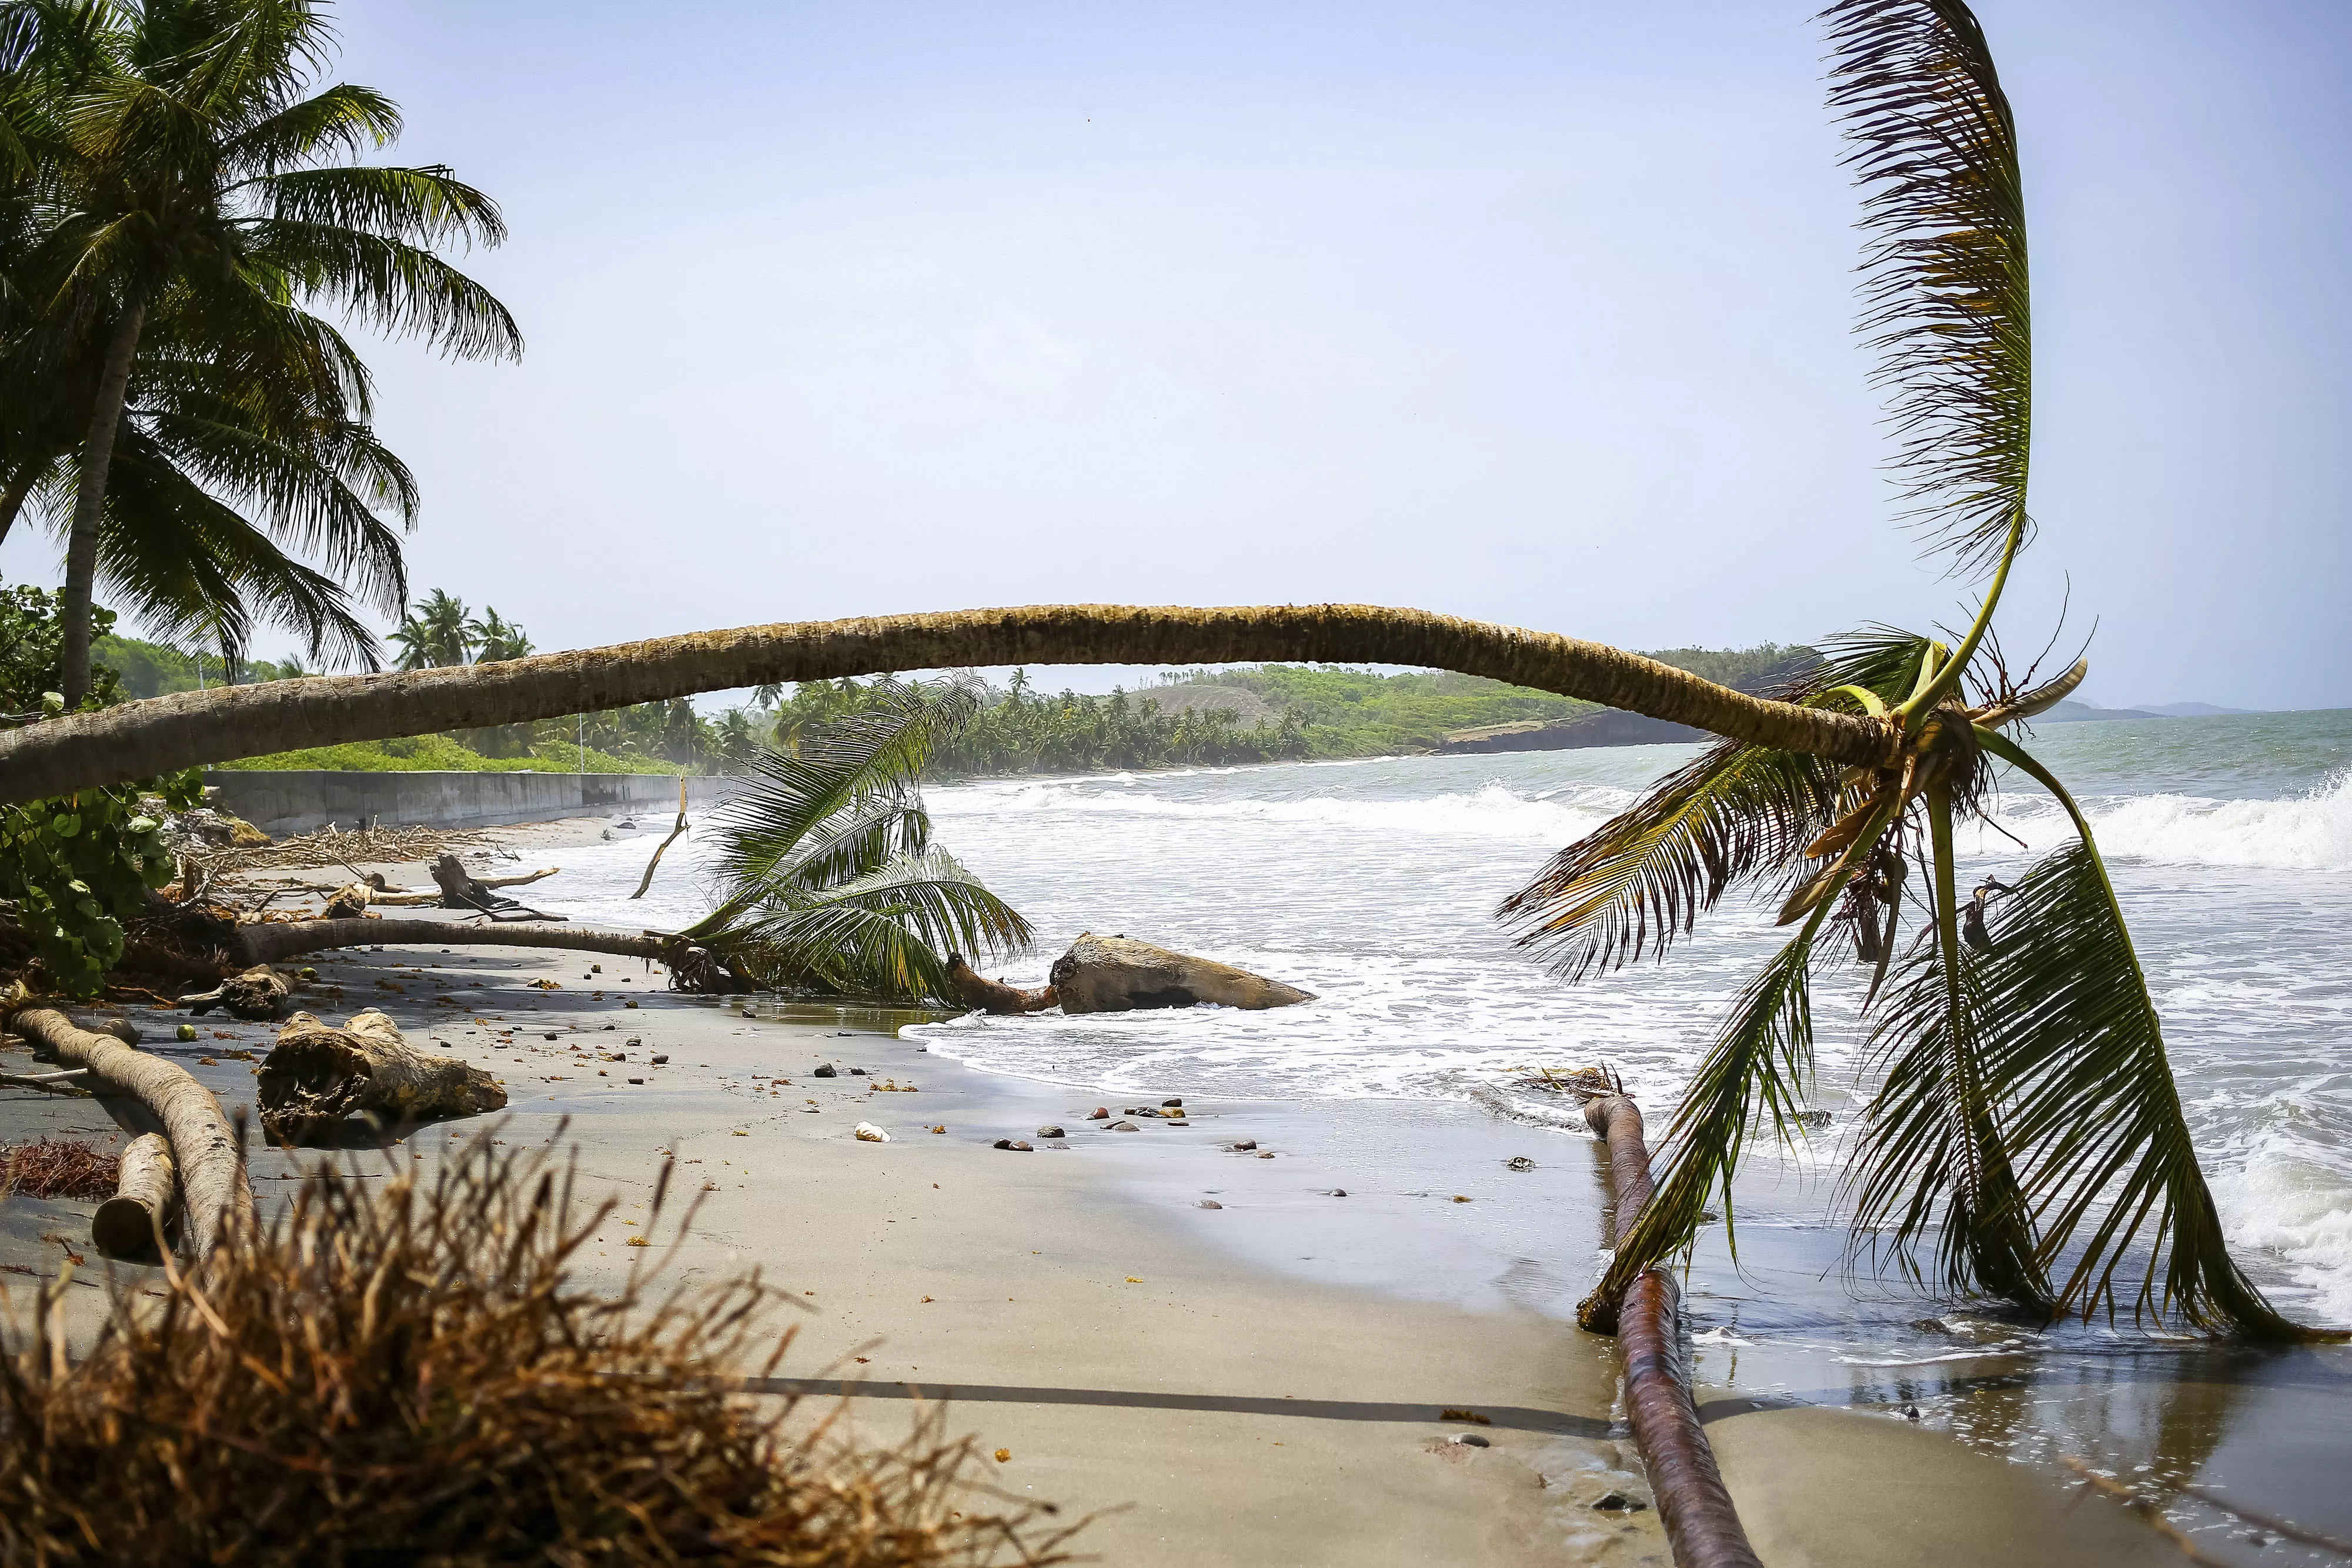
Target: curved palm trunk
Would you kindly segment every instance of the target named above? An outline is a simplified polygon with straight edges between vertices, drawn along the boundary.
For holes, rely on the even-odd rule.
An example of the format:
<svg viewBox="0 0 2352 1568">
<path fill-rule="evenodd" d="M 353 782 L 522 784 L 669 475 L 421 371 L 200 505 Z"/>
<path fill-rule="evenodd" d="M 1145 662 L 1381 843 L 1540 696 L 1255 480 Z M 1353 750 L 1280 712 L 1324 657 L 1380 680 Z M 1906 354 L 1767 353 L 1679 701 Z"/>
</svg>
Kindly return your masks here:
<svg viewBox="0 0 2352 1568">
<path fill-rule="evenodd" d="M 60 611 L 63 619 L 61 692 L 68 710 L 77 708 L 90 688 L 91 601 L 110 465 L 127 397 L 129 379 L 143 320 L 144 306 L 132 304 L 116 324 L 108 346 L 96 401 L 80 455 L 79 488 L 70 529 Z"/>
<path fill-rule="evenodd" d="M 181 768 L 278 750 L 530 721 L 749 685 L 901 671 L 1033 664 L 1187 664 L 1271 661 L 1385 663 L 1453 670 L 1592 701 L 1759 744 L 1858 765 L 1877 764 L 1889 751 L 1890 731 L 1871 719 L 1750 696 L 1650 659 L 1591 642 L 1407 609 L 1331 604 L 1206 609 L 1084 605 L 979 610 L 750 627 L 503 662 L 378 675 L 320 677 L 149 699 L 0 734 L 0 803 L 23 801 Z"/>
</svg>

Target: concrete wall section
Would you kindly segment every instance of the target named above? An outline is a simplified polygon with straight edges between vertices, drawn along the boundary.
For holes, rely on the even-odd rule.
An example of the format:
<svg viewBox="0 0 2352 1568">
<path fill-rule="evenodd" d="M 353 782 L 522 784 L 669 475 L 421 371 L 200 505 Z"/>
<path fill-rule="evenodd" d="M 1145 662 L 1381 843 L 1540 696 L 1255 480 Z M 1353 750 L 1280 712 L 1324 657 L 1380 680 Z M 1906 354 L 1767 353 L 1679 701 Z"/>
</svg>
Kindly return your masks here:
<svg viewBox="0 0 2352 1568">
<path fill-rule="evenodd" d="M 331 821 L 348 829 L 369 820 L 389 825 L 475 827 L 585 816 L 675 813 L 678 781 L 674 776 L 515 772 L 373 772 L 309 770 L 224 770 L 207 772 L 206 783 L 218 790 L 214 803 L 277 838 L 318 830 Z M 710 778 L 687 779 L 689 808 L 709 805 L 732 789 L 733 780 Z"/>
</svg>

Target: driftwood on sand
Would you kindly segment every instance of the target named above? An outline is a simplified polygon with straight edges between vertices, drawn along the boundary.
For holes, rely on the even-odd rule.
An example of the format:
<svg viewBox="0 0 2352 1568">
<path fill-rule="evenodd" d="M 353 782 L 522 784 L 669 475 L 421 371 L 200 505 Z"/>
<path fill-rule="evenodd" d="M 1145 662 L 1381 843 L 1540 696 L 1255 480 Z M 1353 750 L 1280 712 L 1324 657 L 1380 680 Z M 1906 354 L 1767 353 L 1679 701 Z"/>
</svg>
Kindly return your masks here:
<svg viewBox="0 0 2352 1568">
<path fill-rule="evenodd" d="M 69 1066 L 89 1068 L 93 1074 L 137 1099 L 163 1124 L 183 1186 L 188 1241 L 199 1257 L 209 1252 L 228 1218 L 250 1220 L 253 1203 L 237 1141 L 215 1097 L 184 1069 L 169 1060 L 142 1051 L 114 1036 L 79 1029 L 64 1014 L 50 1008 L 27 1008 L 14 1014 L 10 1027 Z"/>
<path fill-rule="evenodd" d="M 1038 989 L 1025 990 L 978 975 L 960 954 L 950 954 L 948 962 L 948 975 L 959 997 L 966 1006 L 992 1014 L 1013 1015 L 1041 1011 L 1057 1005 L 1056 988 L 1050 985 Z"/>
<path fill-rule="evenodd" d="M 1654 1266 L 1640 1274 L 1615 1304 L 1591 1300 L 1580 1305 L 1580 1324 L 1590 1331 L 1618 1333 L 1624 1364 L 1625 1400 L 1630 1421 L 1678 1568 L 1760 1568 L 1721 1476 L 1696 1410 L 1684 1368 L 1678 1327 L 1678 1291 L 1671 1275 Z M 1611 1092 L 1588 1099 L 1583 1111 L 1589 1125 L 1606 1142 L 1613 1220 L 1612 1244 L 1622 1244 L 1653 1191 L 1642 1114 L 1632 1098 Z"/>
<path fill-rule="evenodd" d="M 1054 964 L 1048 975 L 1064 1012 L 1076 1014 L 1190 1006 L 1204 1003 L 1246 1009 L 1270 1009 L 1315 999 L 1311 993 L 1232 967 L 1117 935 L 1106 937 L 1085 933 Z"/>
<path fill-rule="evenodd" d="M 257 1084 L 258 1107 L 265 1128 L 274 1139 L 299 1144 L 317 1137 L 352 1117 L 367 1117 L 380 1128 L 408 1125 L 439 1118 L 469 1115 L 505 1107 L 508 1095 L 488 1072 L 455 1057 L 424 1053 L 408 1045 L 396 1025 L 385 1014 L 371 1009 L 353 1017 L 340 1030 L 306 1012 L 298 1013 L 281 1029 L 277 1043 L 262 1064 Z"/>
<path fill-rule="evenodd" d="M 257 963 L 239 974 L 225 979 L 212 991 L 182 996 L 178 1003 L 201 1017 L 217 1007 L 246 1021 L 267 1021 L 278 1018 L 290 992 L 290 984 L 273 971 L 267 963 Z"/>
<path fill-rule="evenodd" d="M 163 1239 L 178 1208 L 176 1173 L 168 1141 L 161 1134 L 147 1133 L 135 1137 L 121 1157 L 116 1194 L 100 1206 L 91 1221 L 92 1240 L 102 1253 L 115 1258 L 136 1258 L 163 1248 Z"/>
<path fill-rule="evenodd" d="M 444 853 L 430 867 L 430 874 L 441 891 L 443 907 L 478 911 L 494 921 L 560 920 L 564 917 L 538 911 L 491 891 L 488 885 L 467 872 L 455 854 Z"/>
<path fill-rule="evenodd" d="M 688 789 L 685 777 L 681 775 L 678 780 L 678 808 L 674 827 L 654 852 L 646 866 L 639 884 L 630 896 L 634 900 L 642 898 L 649 888 L 656 869 L 665 852 L 677 839 L 687 831 L 689 825 L 688 812 Z"/>
</svg>

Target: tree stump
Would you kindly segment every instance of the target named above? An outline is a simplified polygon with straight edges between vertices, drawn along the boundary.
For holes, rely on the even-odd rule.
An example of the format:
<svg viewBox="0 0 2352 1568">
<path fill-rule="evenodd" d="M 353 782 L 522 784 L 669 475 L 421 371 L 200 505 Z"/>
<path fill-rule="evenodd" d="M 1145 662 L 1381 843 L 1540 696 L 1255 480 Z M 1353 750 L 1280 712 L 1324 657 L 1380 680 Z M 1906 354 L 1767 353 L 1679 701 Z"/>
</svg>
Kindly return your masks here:
<svg viewBox="0 0 2352 1568">
<path fill-rule="evenodd" d="M 290 991 L 290 985 L 266 964 L 259 964 L 221 982 L 215 990 L 181 997 L 178 1002 L 200 1017 L 219 1006 L 235 1017 L 248 1021 L 267 1021 L 278 1018 Z"/>
<path fill-rule="evenodd" d="M 143 1258 L 163 1248 L 162 1239 L 177 1211 L 176 1172 L 167 1139 L 152 1132 L 134 1138 L 121 1158 L 116 1195 L 100 1205 L 92 1219 L 92 1239 L 101 1252 L 114 1258 Z"/>
<path fill-rule="evenodd" d="M 467 873 L 455 854 L 445 852 L 433 864 L 429 872 L 440 890 L 443 907 L 472 910 L 488 915 L 493 920 L 559 920 L 564 917 L 543 913 L 490 891 L 488 885 Z"/>
<path fill-rule="evenodd" d="M 488 1072 L 457 1058 L 423 1053 L 409 1046 L 392 1019 L 371 1009 L 337 1029 L 303 1011 L 286 1023 L 257 1079 L 257 1103 L 264 1127 L 274 1139 L 299 1144 L 320 1136 L 352 1117 L 367 1117 L 380 1128 L 409 1125 L 438 1118 L 471 1115 L 505 1107 L 507 1093 Z"/>
<path fill-rule="evenodd" d="M 990 980 L 975 972 L 960 954 L 950 955 L 947 972 L 961 999 L 969 1007 L 997 1015 L 1019 1015 L 1044 1010 L 1056 1005 L 1057 998 L 1054 986 L 1027 991 L 1005 984 L 999 980 Z"/>
<path fill-rule="evenodd" d="M 361 917 L 374 897 L 374 891 L 363 883 L 353 882 L 340 888 L 331 894 L 324 904 L 320 917 L 328 919 Z"/>
</svg>

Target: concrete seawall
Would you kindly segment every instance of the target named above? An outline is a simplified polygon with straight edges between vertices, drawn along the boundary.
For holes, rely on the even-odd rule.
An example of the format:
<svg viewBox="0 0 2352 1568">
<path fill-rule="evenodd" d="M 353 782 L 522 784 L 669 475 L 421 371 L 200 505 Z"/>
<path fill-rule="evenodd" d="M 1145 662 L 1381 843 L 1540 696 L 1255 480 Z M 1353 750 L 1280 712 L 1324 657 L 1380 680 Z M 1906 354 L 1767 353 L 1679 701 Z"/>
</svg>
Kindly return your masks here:
<svg viewBox="0 0 2352 1568">
<path fill-rule="evenodd" d="M 643 812 L 667 816 L 676 812 L 678 781 L 675 776 L 452 771 L 381 772 L 312 770 L 208 770 L 205 782 L 219 790 L 214 803 L 276 837 L 315 831 L 331 821 L 348 827 L 371 820 L 388 825 L 478 827 L 575 817 Z M 709 806 L 733 789 L 732 779 L 698 777 L 686 779 L 689 807 Z"/>
</svg>

